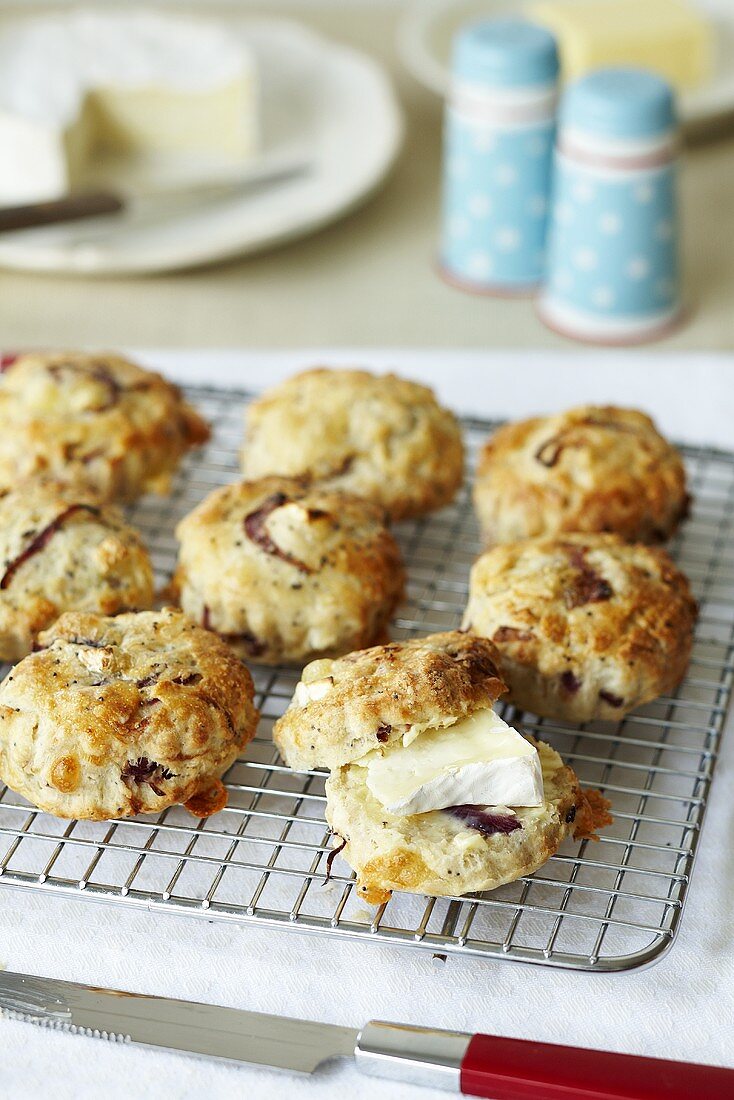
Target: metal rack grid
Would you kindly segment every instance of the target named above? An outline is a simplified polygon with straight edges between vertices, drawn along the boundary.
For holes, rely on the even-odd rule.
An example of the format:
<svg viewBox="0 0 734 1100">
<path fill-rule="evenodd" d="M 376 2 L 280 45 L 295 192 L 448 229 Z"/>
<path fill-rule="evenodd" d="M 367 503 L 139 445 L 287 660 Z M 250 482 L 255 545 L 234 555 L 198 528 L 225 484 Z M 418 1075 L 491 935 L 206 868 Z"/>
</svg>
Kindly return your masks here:
<svg viewBox="0 0 734 1100">
<path fill-rule="evenodd" d="M 522 715 L 524 727 L 550 741 L 575 769 L 584 784 L 598 787 L 612 799 L 614 822 L 597 841 L 568 842 L 539 872 L 484 895 L 441 900 L 396 893 L 387 904 L 370 911 L 356 895 L 350 870 L 338 857 L 327 883 L 328 829 L 324 820 L 323 773 L 293 773 L 280 762 L 270 738 L 272 723 L 286 708 L 298 676 L 291 670 L 252 666 L 263 720 L 257 738 L 228 773 L 229 803 L 225 811 L 198 823 L 179 807 L 136 819 L 102 823 L 61 821 L 38 811 L 6 787 L 0 795 L 0 883 L 152 910 L 373 940 L 448 955 L 482 956 L 599 971 L 623 970 L 653 961 L 671 945 L 681 918 L 734 673 L 734 454 L 684 446 L 694 495 L 693 515 L 674 542 L 672 552 L 691 579 L 701 609 L 689 674 L 674 696 L 659 699 L 616 724 L 592 723 L 577 727 Z M 392 626 L 395 638 L 456 627 L 465 604 L 469 568 L 480 547 L 466 487 L 454 505 L 434 516 L 400 525 L 397 532 L 409 569 L 408 593 Z M 145 499 L 131 511 L 151 549 L 159 581 L 169 578 L 175 556 L 174 523 L 212 488 L 236 476 L 244 393 L 197 387 L 187 393 L 214 425 L 214 438 L 203 453 L 188 459 L 166 501 Z M 478 446 L 494 425 L 467 419 L 464 424 L 471 468 Z"/>
</svg>

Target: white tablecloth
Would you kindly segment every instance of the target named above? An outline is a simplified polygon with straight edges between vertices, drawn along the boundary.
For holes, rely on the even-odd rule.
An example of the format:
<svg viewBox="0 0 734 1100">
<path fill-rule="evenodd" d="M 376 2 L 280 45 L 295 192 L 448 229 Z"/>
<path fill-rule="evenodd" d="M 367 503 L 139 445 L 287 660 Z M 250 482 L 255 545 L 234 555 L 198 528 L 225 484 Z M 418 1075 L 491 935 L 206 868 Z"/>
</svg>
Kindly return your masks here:
<svg viewBox="0 0 734 1100">
<path fill-rule="evenodd" d="M 605 976 L 454 957 L 438 970 L 428 953 L 185 919 L 0 887 L 0 963 L 8 969 L 358 1026 L 371 1017 L 494 1033 L 657 1056 L 734 1065 L 734 934 L 732 928 L 734 737 L 725 738 L 686 912 L 677 941 L 668 955 L 650 969 Z M 363 351 L 358 352 L 220 353 L 143 353 L 146 360 L 182 380 L 221 381 L 257 389 L 303 365 L 318 361 L 391 366 L 436 385 L 444 399 L 459 410 L 494 416 L 526 414 L 589 400 L 636 404 L 652 411 L 666 431 L 681 439 L 734 446 L 734 357 L 537 354 Z M 56 1100 L 178 1098 L 287 1097 L 437 1099 L 442 1094 L 397 1084 L 384 1087 L 344 1063 L 333 1063 L 309 1080 L 106 1043 L 3 1020 L 0 1024 L 0 1095 L 17 1100 Z"/>
</svg>

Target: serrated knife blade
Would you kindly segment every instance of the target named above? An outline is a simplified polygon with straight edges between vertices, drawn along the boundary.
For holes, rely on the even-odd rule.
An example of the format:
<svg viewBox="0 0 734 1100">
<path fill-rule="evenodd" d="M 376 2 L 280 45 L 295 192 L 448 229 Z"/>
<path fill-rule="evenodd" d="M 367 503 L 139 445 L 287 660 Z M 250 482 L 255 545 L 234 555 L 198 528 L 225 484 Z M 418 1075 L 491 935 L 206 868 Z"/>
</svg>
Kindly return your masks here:
<svg viewBox="0 0 734 1100">
<path fill-rule="evenodd" d="M 90 987 L 74 983 L 2 972 L 0 976 L 0 1006 L 8 1015 L 38 1024 L 120 1041 L 131 1041 L 143 1045 L 307 1073 L 329 1058 L 354 1055 L 358 1033 L 355 1029 L 221 1007 L 213 1005 Z"/>
<path fill-rule="evenodd" d="M 373 1076 L 398 1079 L 497 1100 L 644 1100 L 690 1100 L 691 1096 L 734 1098 L 734 1071 L 717 1067 L 668 1061 L 486 1035 L 447 1031 L 376 1021 L 366 1024 L 361 1030 L 198 1003 L 113 990 L 0 971 L 0 1011 L 13 1018 L 91 1036 L 309 1074 L 329 1058 L 353 1057 L 359 1070 Z"/>
</svg>

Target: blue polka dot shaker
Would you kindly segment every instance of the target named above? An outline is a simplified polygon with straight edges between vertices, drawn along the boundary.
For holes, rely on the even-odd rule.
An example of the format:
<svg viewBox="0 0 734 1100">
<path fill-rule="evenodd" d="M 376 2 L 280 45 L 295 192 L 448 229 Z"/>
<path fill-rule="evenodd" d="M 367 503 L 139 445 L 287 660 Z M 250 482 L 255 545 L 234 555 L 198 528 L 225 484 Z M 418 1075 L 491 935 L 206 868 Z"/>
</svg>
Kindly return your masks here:
<svg viewBox="0 0 734 1100">
<path fill-rule="evenodd" d="M 633 344 L 663 336 L 680 314 L 676 174 L 677 133 L 673 92 L 666 82 L 650 72 L 633 69 L 601 69 L 581 79 L 566 90 L 559 111 L 559 130 L 555 161 L 553 208 L 549 232 L 547 282 L 539 303 L 540 316 L 552 328 L 576 339 L 605 344 Z"/>
<path fill-rule="evenodd" d="M 446 279 L 468 290 L 510 294 L 532 290 L 542 278 L 545 265 L 545 244 L 551 177 L 559 64 L 555 39 L 548 31 L 520 19 L 496 18 L 469 24 L 456 37 L 453 52 L 452 86 L 445 117 L 443 206 L 440 268 Z"/>
</svg>

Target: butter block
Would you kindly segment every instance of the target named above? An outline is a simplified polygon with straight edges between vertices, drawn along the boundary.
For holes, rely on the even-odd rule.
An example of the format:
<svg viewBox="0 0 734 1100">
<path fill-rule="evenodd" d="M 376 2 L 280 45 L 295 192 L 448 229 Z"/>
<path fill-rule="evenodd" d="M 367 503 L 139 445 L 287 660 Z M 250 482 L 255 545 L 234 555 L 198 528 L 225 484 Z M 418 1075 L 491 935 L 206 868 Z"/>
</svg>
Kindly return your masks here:
<svg viewBox="0 0 734 1100">
<path fill-rule="evenodd" d="M 553 32 L 559 43 L 563 75 L 566 80 L 573 80 L 595 68 L 626 65 L 651 69 L 679 88 L 690 88 L 704 82 L 713 72 L 713 28 L 701 11 L 682 0 L 542 0 L 528 8 L 528 17 Z"/>
</svg>

